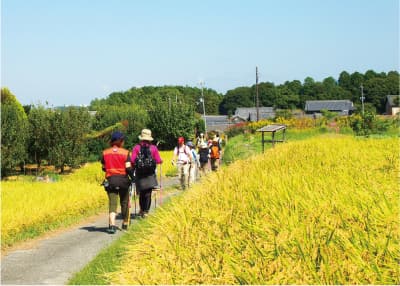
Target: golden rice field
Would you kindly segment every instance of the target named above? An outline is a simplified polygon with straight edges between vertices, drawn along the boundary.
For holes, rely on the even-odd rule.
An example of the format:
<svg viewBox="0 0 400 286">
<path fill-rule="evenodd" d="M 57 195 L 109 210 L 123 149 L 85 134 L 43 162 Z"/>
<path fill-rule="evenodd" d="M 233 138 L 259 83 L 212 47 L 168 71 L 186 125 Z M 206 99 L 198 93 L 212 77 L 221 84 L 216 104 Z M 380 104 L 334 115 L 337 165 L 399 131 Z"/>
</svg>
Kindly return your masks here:
<svg viewBox="0 0 400 286">
<path fill-rule="evenodd" d="M 89 214 L 93 213 L 105 207 L 107 202 L 107 196 L 103 188 L 99 185 L 102 181 L 104 174 L 101 170 L 100 162 L 93 164 L 89 164 L 70 175 L 65 176 L 62 181 L 52 183 L 38 182 L 10 181 L 5 181 L 1 183 L 1 212 L 2 216 L 1 225 L 1 231 L 2 247 L 11 245 L 17 241 L 32 237 L 61 225 L 66 221 Z"/>
<path fill-rule="evenodd" d="M 160 151 L 160 155 L 163 161 L 162 168 L 161 166 L 162 176 L 170 176 L 175 175 L 177 174 L 177 170 L 175 165 L 174 167 L 171 163 L 171 161 L 173 157 L 173 151 L 171 150 L 169 151 Z"/>
<path fill-rule="evenodd" d="M 63 225 L 69 221 L 75 221 L 78 219 L 94 213 L 102 209 L 106 211 L 107 203 L 107 195 L 100 183 L 104 180 L 104 172 L 102 172 L 100 163 L 86 164 L 88 165 L 70 175 L 63 177 L 62 181 L 52 183 L 38 182 L 14 181 L 3 181 L 1 184 L 1 235 L 2 247 L 9 246 L 19 241 L 34 237 L 51 229 L 55 229 Z M 168 172 L 176 168 L 169 164 L 172 158 L 172 151 L 162 151 L 160 155 L 166 163 L 163 164 L 162 172 L 163 176 Z"/>
<path fill-rule="evenodd" d="M 142 233 L 143 238 L 137 243 L 128 246 L 118 271 L 105 274 L 112 284 L 399 284 L 400 241 L 399 224 L 398 139 L 359 139 L 351 137 L 332 135 L 279 145 L 246 161 L 238 161 L 206 178 L 201 185 L 195 186 L 177 199 L 161 208 L 147 221 L 153 226 Z"/>
</svg>

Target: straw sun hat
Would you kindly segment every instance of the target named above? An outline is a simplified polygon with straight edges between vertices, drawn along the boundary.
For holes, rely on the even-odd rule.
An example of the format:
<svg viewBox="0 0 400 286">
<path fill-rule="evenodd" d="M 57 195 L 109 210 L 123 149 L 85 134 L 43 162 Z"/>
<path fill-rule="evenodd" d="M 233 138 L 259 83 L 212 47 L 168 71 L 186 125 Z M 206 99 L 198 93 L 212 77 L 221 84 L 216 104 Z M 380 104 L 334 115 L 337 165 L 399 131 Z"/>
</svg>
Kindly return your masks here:
<svg viewBox="0 0 400 286">
<path fill-rule="evenodd" d="M 143 129 L 141 132 L 141 135 L 139 135 L 139 139 L 142 140 L 149 141 L 153 141 L 152 134 L 151 135 L 151 130 L 147 129 Z"/>
</svg>

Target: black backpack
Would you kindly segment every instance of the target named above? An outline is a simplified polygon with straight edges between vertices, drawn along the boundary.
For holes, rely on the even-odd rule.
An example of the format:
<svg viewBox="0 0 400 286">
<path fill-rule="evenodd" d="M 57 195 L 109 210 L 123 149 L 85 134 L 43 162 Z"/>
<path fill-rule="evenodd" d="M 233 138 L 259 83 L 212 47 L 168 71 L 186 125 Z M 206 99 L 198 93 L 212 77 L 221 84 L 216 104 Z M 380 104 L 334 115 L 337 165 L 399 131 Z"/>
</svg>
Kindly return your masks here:
<svg viewBox="0 0 400 286">
<path fill-rule="evenodd" d="M 207 148 L 203 148 L 199 150 L 199 157 L 200 157 L 199 159 L 200 163 L 207 163 L 209 158 L 208 157 L 209 153 L 209 149 Z"/>
<path fill-rule="evenodd" d="M 155 160 L 154 159 L 151 154 L 150 147 L 151 146 L 146 145 L 142 145 L 140 149 L 140 151 L 135 160 L 135 168 L 136 176 L 141 177 L 143 177 L 155 174 L 156 164 Z"/>
</svg>

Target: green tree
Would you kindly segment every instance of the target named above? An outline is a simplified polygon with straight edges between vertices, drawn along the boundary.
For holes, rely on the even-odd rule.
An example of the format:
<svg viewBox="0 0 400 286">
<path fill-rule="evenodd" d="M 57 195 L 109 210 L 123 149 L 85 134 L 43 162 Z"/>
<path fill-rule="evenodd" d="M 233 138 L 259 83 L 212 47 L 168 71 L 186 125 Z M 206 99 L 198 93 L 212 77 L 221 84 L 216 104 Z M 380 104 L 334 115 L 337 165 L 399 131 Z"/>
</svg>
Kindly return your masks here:
<svg viewBox="0 0 400 286">
<path fill-rule="evenodd" d="M 136 143 L 138 142 L 138 136 L 140 132 L 148 123 L 148 110 L 138 105 L 133 104 L 129 105 L 113 106 L 107 105 L 99 107 L 93 120 L 92 129 L 96 131 L 102 130 L 119 122 L 123 123 L 127 126 L 124 131 L 125 135 L 125 147 L 129 149 Z M 110 133 L 105 133 L 100 136 L 100 138 L 90 140 L 89 147 L 90 154 L 94 156 L 102 151 L 107 145 Z"/>
<path fill-rule="evenodd" d="M 51 163 L 61 170 L 61 173 L 63 173 L 66 165 L 73 167 L 76 167 L 80 164 L 86 161 L 87 156 L 86 141 L 86 135 L 89 133 L 91 124 L 91 119 L 88 111 L 84 108 L 72 107 L 68 107 L 64 109 L 55 111 L 51 121 L 50 127 L 52 131 L 49 152 L 49 158 Z"/>
<path fill-rule="evenodd" d="M 15 167 L 20 166 L 22 162 L 24 162 L 27 157 L 27 142 L 26 144 L 28 126 L 28 122 L 26 114 L 22 106 L 11 92 L 6 88 L 1 88 L 1 126 L 2 130 L 1 139 L 1 168 L 2 176 L 6 176 L 13 171 Z"/>
<path fill-rule="evenodd" d="M 196 123 L 195 114 L 193 106 L 188 104 L 172 103 L 170 105 L 160 102 L 157 108 L 149 111 L 149 122 L 148 127 L 152 130 L 153 138 L 161 143 L 160 147 L 163 149 L 172 149 L 176 144 L 177 138 L 181 136 L 187 139 L 193 137 Z"/>
<path fill-rule="evenodd" d="M 46 108 L 40 105 L 31 107 L 28 117 L 29 125 L 28 153 L 29 155 L 30 161 L 34 162 L 40 167 L 42 160 L 48 160 L 49 150 L 51 139 L 52 134 L 51 125 L 52 117 L 54 113 L 51 109 Z"/>
<path fill-rule="evenodd" d="M 381 113 L 385 111 L 385 103 L 386 97 L 389 93 L 389 89 L 387 85 L 387 80 L 384 78 L 374 77 L 376 78 L 372 78 L 365 82 L 364 87 L 364 93 L 366 102 L 372 103 L 376 108 L 378 113 Z"/>
<path fill-rule="evenodd" d="M 338 82 L 339 86 L 345 90 L 346 90 L 350 91 L 352 86 L 350 74 L 347 72 L 346 71 L 342 71 L 339 76 Z"/>
<path fill-rule="evenodd" d="M 221 103 L 219 109 L 221 114 L 225 114 L 230 115 L 234 114 L 235 111 L 237 107 L 253 107 L 255 102 L 254 100 L 254 96 L 252 93 L 252 89 L 249 87 L 240 87 L 230 90 L 228 90 Z"/>
<path fill-rule="evenodd" d="M 400 80 L 400 76 L 398 72 L 396 71 L 391 71 L 387 74 L 386 81 L 387 91 L 388 95 L 399 95 Z"/>
</svg>

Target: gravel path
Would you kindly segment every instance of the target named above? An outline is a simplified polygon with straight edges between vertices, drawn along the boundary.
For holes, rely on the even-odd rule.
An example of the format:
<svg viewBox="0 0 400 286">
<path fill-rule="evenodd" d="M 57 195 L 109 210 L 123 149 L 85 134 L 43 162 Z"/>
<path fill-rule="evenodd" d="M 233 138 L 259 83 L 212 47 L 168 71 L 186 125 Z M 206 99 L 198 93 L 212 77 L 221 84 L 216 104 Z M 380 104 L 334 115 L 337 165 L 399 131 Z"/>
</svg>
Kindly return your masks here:
<svg viewBox="0 0 400 286">
<path fill-rule="evenodd" d="M 94 217 L 80 224 L 59 232 L 55 235 L 51 235 L 28 242 L 24 244 L 16 250 L 9 252 L 1 258 L 1 285 L 35 285 L 39 284 L 54 285 L 62 285 L 66 284 L 73 274 L 80 270 L 96 256 L 101 250 L 109 245 L 116 239 L 124 233 L 118 230 L 116 234 L 111 235 L 107 233 L 108 223 L 108 218 L 107 213 Z M 163 181 L 163 187 L 179 184 L 177 178 Z M 117 218 L 117 225 L 121 225 L 122 221 Z M 137 220 L 131 220 L 134 226 Z M 151 206 L 154 207 L 154 199 Z"/>
</svg>

